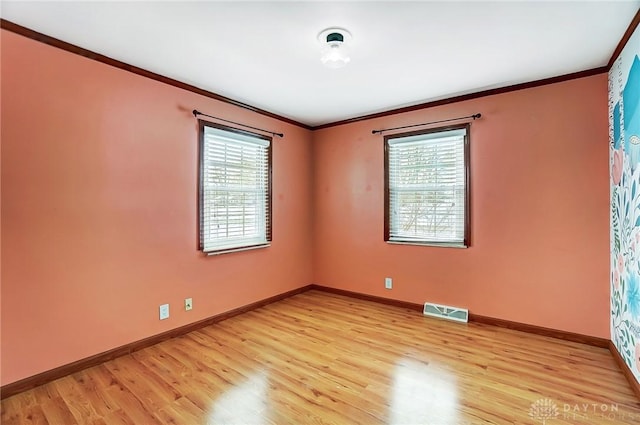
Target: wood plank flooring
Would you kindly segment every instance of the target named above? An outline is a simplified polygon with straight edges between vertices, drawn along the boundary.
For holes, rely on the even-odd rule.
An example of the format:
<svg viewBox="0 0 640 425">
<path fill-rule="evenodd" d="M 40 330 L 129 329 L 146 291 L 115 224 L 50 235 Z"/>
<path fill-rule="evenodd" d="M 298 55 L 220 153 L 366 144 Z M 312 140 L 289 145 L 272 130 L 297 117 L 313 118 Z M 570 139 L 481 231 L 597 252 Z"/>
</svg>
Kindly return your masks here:
<svg viewBox="0 0 640 425">
<path fill-rule="evenodd" d="M 640 424 L 640 405 L 608 350 L 479 324 L 460 324 L 424 317 L 417 312 L 317 291 L 309 291 L 66 377 L 1 401 L 1 424 L 269 424 L 418 424 L 441 425 L 501 424 Z"/>
</svg>

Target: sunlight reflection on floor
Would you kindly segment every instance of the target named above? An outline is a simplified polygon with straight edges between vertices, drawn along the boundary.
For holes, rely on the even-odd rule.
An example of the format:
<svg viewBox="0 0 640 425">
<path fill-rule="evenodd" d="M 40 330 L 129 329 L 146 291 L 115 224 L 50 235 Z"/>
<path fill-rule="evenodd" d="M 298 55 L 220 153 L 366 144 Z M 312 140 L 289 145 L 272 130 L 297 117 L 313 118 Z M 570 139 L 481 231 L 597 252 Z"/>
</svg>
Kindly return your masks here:
<svg viewBox="0 0 640 425">
<path fill-rule="evenodd" d="M 437 425 L 458 424 L 457 409 L 458 399 L 456 377 L 449 373 L 435 366 L 408 359 L 402 359 L 396 365 L 394 372 L 394 378 L 389 415 L 389 424 L 425 423 Z"/>
<path fill-rule="evenodd" d="M 252 375 L 244 382 L 228 390 L 217 399 L 215 401 L 208 416 L 208 424 L 257 424 L 266 423 L 264 418 L 268 408 L 268 374 L 263 370 Z"/>
</svg>

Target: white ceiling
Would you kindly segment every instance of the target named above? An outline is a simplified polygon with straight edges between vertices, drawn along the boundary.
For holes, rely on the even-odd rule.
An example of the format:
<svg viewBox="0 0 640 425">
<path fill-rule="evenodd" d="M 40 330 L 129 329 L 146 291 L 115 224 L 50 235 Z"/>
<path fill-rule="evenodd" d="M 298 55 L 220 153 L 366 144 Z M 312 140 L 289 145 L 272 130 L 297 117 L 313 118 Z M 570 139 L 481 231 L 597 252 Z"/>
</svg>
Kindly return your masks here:
<svg viewBox="0 0 640 425">
<path fill-rule="evenodd" d="M 162 2 L 54 2 L 2 1 L 0 12 L 3 18 L 42 33 L 142 68 L 164 75 L 312 126 L 448 97 L 605 66 L 640 5 L 640 1 L 502 2 L 425 2 L 322 2 L 318 1 L 278 2 Z M 353 34 L 351 63 L 343 69 L 329 69 L 321 66 L 318 33 L 331 25 L 347 28 Z"/>
</svg>

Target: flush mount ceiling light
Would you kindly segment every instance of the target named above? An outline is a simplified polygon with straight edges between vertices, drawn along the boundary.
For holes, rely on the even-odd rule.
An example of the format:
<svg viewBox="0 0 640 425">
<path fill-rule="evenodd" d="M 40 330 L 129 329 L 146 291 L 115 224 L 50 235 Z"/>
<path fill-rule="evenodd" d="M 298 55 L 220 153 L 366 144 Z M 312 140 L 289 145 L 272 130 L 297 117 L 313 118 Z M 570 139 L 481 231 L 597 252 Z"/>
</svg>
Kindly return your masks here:
<svg viewBox="0 0 640 425">
<path fill-rule="evenodd" d="M 329 28 L 324 30 L 318 35 L 318 39 L 322 46 L 321 53 L 321 62 L 326 66 L 330 68 L 339 68 L 343 67 L 350 62 L 348 44 L 352 38 L 351 33 L 345 29 L 339 28 Z"/>
</svg>

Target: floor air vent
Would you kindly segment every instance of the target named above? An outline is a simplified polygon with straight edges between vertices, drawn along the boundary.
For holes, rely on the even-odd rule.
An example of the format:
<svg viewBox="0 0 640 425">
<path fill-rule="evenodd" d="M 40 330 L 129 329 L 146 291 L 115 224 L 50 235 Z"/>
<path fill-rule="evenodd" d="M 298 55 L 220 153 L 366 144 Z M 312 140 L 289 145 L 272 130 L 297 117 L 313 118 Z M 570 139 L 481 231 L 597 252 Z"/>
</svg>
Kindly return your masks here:
<svg viewBox="0 0 640 425">
<path fill-rule="evenodd" d="M 429 316 L 437 317 L 460 322 L 468 322 L 468 309 L 459 308 L 431 303 L 426 302 L 424 306 L 423 314 Z"/>
</svg>

